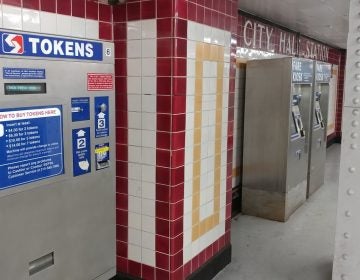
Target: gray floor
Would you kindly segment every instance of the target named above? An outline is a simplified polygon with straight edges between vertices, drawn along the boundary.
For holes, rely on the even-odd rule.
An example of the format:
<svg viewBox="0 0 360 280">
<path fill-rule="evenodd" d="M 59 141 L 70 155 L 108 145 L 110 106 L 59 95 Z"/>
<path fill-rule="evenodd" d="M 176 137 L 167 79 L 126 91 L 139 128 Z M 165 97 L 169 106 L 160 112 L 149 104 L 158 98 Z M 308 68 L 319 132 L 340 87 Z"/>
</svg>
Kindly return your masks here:
<svg viewBox="0 0 360 280">
<path fill-rule="evenodd" d="M 334 145 L 329 148 L 326 166 L 326 184 L 314 194 L 291 218 L 288 222 L 284 224 L 247 216 L 240 216 L 233 221 L 232 230 L 233 260 L 231 264 L 222 272 L 215 279 L 236 280 L 330 280 L 331 278 L 336 218 L 336 211 L 339 165 L 340 145 Z"/>
</svg>

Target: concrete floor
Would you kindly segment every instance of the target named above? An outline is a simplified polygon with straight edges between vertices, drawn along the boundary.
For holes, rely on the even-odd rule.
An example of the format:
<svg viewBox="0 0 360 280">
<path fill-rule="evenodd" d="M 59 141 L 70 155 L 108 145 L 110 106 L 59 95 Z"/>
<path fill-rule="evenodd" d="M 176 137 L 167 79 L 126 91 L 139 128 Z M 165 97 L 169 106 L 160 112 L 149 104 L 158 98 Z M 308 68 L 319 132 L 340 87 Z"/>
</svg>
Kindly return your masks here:
<svg viewBox="0 0 360 280">
<path fill-rule="evenodd" d="M 216 279 L 227 280 L 331 280 L 335 233 L 338 187 L 338 182 L 340 151 L 340 145 L 334 145 L 329 148 L 327 157 L 325 185 L 314 194 L 285 224 L 247 216 L 240 216 L 232 222 L 232 238 L 233 254 L 232 263 L 216 277 Z"/>
</svg>

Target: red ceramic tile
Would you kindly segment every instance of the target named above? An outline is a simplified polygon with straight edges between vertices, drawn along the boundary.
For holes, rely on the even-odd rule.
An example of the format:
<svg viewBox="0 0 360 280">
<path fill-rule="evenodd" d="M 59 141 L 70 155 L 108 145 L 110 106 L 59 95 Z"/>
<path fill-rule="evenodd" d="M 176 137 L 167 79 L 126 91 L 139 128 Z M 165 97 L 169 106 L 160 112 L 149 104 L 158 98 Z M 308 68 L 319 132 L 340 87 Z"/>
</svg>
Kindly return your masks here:
<svg viewBox="0 0 360 280">
<path fill-rule="evenodd" d="M 174 186 L 180 184 L 184 182 L 184 166 L 183 166 L 181 167 L 180 167 L 172 169 L 171 174 L 171 185 Z"/>
<path fill-rule="evenodd" d="M 157 166 L 166 167 L 170 167 L 170 150 L 157 149 L 156 154 L 156 162 Z"/>
<path fill-rule="evenodd" d="M 110 5 L 100 4 L 99 5 L 99 20 L 101 21 L 108 22 L 112 22 L 112 9 Z"/>
<path fill-rule="evenodd" d="M 112 40 L 112 24 L 110 23 L 103 22 L 99 22 L 99 39 L 108 40 Z"/>
<path fill-rule="evenodd" d="M 213 257 L 213 246 L 211 245 L 207 247 L 205 251 L 206 251 L 206 258 L 209 259 Z"/>
<path fill-rule="evenodd" d="M 85 0 L 72 0 L 72 16 L 81 17 L 81 18 L 85 18 Z"/>
<path fill-rule="evenodd" d="M 71 0 L 57 0 L 57 13 L 65 15 L 71 15 Z"/>
<path fill-rule="evenodd" d="M 127 274 L 128 272 L 128 260 L 125 258 L 118 256 L 117 255 L 117 260 L 116 262 L 117 266 L 117 270 L 120 272 Z"/>
<path fill-rule="evenodd" d="M 87 1 L 86 4 L 86 18 L 89 19 L 98 20 L 99 18 L 99 3 L 95 2 Z"/>
<path fill-rule="evenodd" d="M 160 57 L 171 57 L 172 55 L 172 51 L 173 41 L 169 38 L 159 38 L 161 39 L 157 39 L 157 56 Z"/>
<path fill-rule="evenodd" d="M 188 5 L 188 20 L 193 21 L 197 21 L 196 12 L 197 5 L 193 3 L 189 2 Z"/>
<path fill-rule="evenodd" d="M 162 132 L 158 131 L 157 134 L 157 148 L 164 149 L 170 149 L 171 134 L 167 132 Z M 168 184 L 170 182 L 167 182 L 164 184 Z"/>
<path fill-rule="evenodd" d="M 184 209 L 183 211 L 184 204 L 183 200 L 182 200 L 177 203 L 173 204 L 171 204 L 170 214 L 171 212 L 171 220 L 176 220 L 182 217 Z"/>
<path fill-rule="evenodd" d="M 157 61 L 157 76 L 171 76 L 172 74 L 172 62 L 171 58 L 158 58 Z"/>
<path fill-rule="evenodd" d="M 201 253 L 200 251 L 199 258 L 199 262 L 200 266 L 204 264 L 206 261 L 206 252 L 204 249 Z"/>
<path fill-rule="evenodd" d="M 141 4 L 141 17 L 143 20 L 148 19 L 154 19 L 156 16 L 156 4 L 155 0 L 151 0 L 147 1 L 142 1 Z"/>
<path fill-rule="evenodd" d="M 21 5 L 21 0 L 3 0 L 2 3 L 5 4 L 9 5 L 18 6 L 20 7 Z"/>
<path fill-rule="evenodd" d="M 171 126 L 171 114 L 157 114 L 157 130 L 160 131 L 170 132 Z"/>
<path fill-rule="evenodd" d="M 125 77 L 117 76 L 119 77 L 115 77 L 115 84 L 116 96 L 117 100 L 119 100 L 118 98 L 122 96 L 124 97 L 123 101 L 127 102 L 127 95 L 126 97 L 127 91 L 127 78 Z M 127 109 L 127 103 L 119 103 L 121 104 L 116 104 L 116 108 L 119 109 Z"/>
<path fill-rule="evenodd" d="M 141 268 L 141 264 L 130 260 L 128 262 L 128 270 L 130 275 L 141 278 L 141 272 L 142 272 Z"/>
<path fill-rule="evenodd" d="M 127 48 L 126 41 L 122 40 L 123 41 L 115 41 L 115 58 L 125 58 L 127 54 Z M 116 66 L 121 68 L 117 69 L 121 71 L 122 72 L 115 72 L 117 76 L 122 76 L 126 75 L 127 70 L 126 69 L 126 60 L 125 63 L 119 60 Z M 121 62 L 121 66 L 120 64 Z"/>
<path fill-rule="evenodd" d="M 126 5 L 118 5 L 113 7 L 113 21 L 116 22 L 126 22 L 127 20 L 127 12 Z"/>
<path fill-rule="evenodd" d="M 127 34 L 126 23 L 124 22 L 120 23 L 115 23 L 113 24 L 114 30 L 114 40 L 127 40 Z"/>
<path fill-rule="evenodd" d="M 128 179 L 123 177 L 116 177 L 116 192 L 121 193 L 128 194 Z"/>
<path fill-rule="evenodd" d="M 119 193 L 117 193 L 116 196 L 116 207 L 117 209 L 128 210 L 128 195 Z"/>
<path fill-rule="evenodd" d="M 41 0 L 40 3 L 41 10 L 44 11 L 54 13 L 56 13 L 56 0 Z"/>
<path fill-rule="evenodd" d="M 157 268 L 156 271 L 156 279 L 163 280 L 170 280 L 170 272 L 166 270 L 164 270 Z"/>
<path fill-rule="evenodd" d="M 136 2 L 132 3 L 131 2 L 126 4 L 127 8 L 127 20 L 129 21 L 136 20 L 140 20 L 141 18 L 140 2 Z"/>
<path fill-rule="evenodd" d="M 179 252 L 183 249 L 183 235 L 179 235 L 179 236 L 170 240 L 170 246 L 171 250 L 170 251 L 171 255 L 177 254 Z"/>
<path fill-rule="evenodd" d="M 128 211 L 123 210 L 119 209 L 117 209 L 116 212 L 116 224 L 119 225 L 124 226 L 128 226 Z"/>
<path fill-rule="evenodd" d="M 168 254 L 164 254 L 157 252 L 156 255 L 156 267 L 160 268 L 164 270 L 169 270 L 170 266 L 170 256 Z"/>
<path fill-rule="evenodd" d="M 172 272 L 170 278 L 172 280 L 183 280 L 184 278 L 183 267 L 179 267 L 176 271 Z"/>
<path fill-rule="evenodd" d="M 171 219 L 170 218 L 170 206 L 168 202 L 156 202 L 156 217 L 159 218 L 167 220 Z"/>
<path fill-rule="evenodd" d="M 183 19 L 176 18 L 175 20 L 174 18 L 174 36 L 177 37 L 187 39 L 187 20 L 183 20 Z"/>
<path fill-rule="evenodd" d="M 160 184 L 165 184 L 165 185 L 170 183 L 170 168 L 166 167 L 161 167 L 157 166 L 156 169 L 156 182 Z"/>
<path fill-rule="evenodd" d="M 162 253 L 169 255 L 170 253 L 170 240 L 168 236 L 162 236 L 157 234 L 156 237 L 156 251 Z"/>
<path fill-rule="evenodd" d="M 172 37 L 172 18 L 159 18 L 161 19 L 157 19 L 157 37 L 160 38 L 168 37 Z"/>
<path fill-rule="evenodd" d="M 165 236 L 165 237 L 169 236 L 170 232 L 170 222 L 167 220 L 160 219 L 156 218 L 156 234 L 161 236 Z"/>
<path fill-rule="evenodd" d="M 26 8 L 35 10 L 39 10 L 40 4 L 40 0 L 23 0 L 23 8 Z"/>
<path fill-rule="evenodd" d="M 173 4 L 175 5 L 174 9 L 175 11 L 175 15 L 180 18 L 185 19 L 187 19 L 188 15 L 188 13 L 187 4 L 188 4 L 186 0 L 178 0 Z"/>
<path fill-rule="evenodd" d="M 204 24 L 210 26 L 211 26 L 212 22 L 211 20 L 212 18 L 211 16 L 212 14 L 210 9 L 206 9 L 205 7 L 204 22 Z"/>
<path fill-rule="evenodd" d="M 142 267 L 142 279 L 149 280 L 154 280 L 155 278 L 155 268 L 148 266 L 143 264 Z"/>
<path fill-rule="evenodd" d="M 187 97 L 178 95 L 179 96 L 173 96 L 172 99 L 172 110 L 173 114 L 178 114 L 185 113 L 186 111 L 186 98 Z"/>
<path fill-rule="evenodd" d="M 173 76 L 186 76 L 187 68 L 187 60 L 184 58 L 174 58 L 173 61 Z M 186 90 L 186 77 L 185 79 L 184 77 L 185 81 L 180 84 L 180 86 L 185 87 L 185 91 L 184 91 L 182 87 L 180 93 L 185 94 Z M 175 88 L 177 91 L 177 84 Z M 181 82 L 180 80 L 179 84 Z"/>
<path fill-rule="evenodd" d="M 184 131 L 185 129 L 186 116 L 187 115 L 183 114 L 172 115 L 172 130 L 173 132 L 177 132 Z"/>
<path fill-rule="evenodd" d="M 172 149 L 176 150 L 179 149 L 183 149 L 185 146 L 185 132 L 177 132 L 172 134 Z"/>
<path fill-rule="evenodd" d="M 179 185 L 171 187 L 170 195 L 170 199 L 171 203 L 176 203 L 184 199 L 184 184 L 179 184 Z"/>
<path fill-rule="evenodd" d="M 171 165 L 172 168 L 180 167 L 180 166 L 184 165 L 185 159 L 185 151 L 184 149 L 180 149 L 172 152 Z"/>
<path fill-rule="evenodd" d="M 128 140 L 128 136 L 127 129 L 119 127 L 117 127 L 116 130 L 116 140 L 117 144 L 127 144 Z"/>
<path fill-rule="evenodd" d="M 124 257 L 122 258 L 127 258 L 127 243 L 119 241 L 117 241 L 116 244 L 116 252 L 117 256 Z"/>
<path fill-rule="evenodd" d="M 172 81 L 171 77 L 157 77 L 157 94 L 160 95 L 171 95 Z M 170 107 L 166 112 L 170 113 L 171 108 Z M 171 103 L 167 103 L 166 105 L 168 105 L 171 107 Z M 167 101 L 170 102 L 171 102 L 171 100 Z M 160 112 L 159 109 L 158 112 Z"/>
<path fill-rule="evenodd" d="M 157 0 L 157 17 L 160 18 L 171 17 L 174 15 L 173 10 L 173 1 L 165 0 Z"/>
<path fill-rule="evenodd" d="M 197 19 L 197 22 L 203 24 L 204 24 L 205 8 L 203 7 L 205 6 L 197 5 L 196 15 Z"/>
<path fill-rule="evenodd" d="M 173 95 L 178 96 L 185 96 L 186 94 L 186 83 L 187 81 L 185 77 L 174 77 L 173 80 Z M 181 71 L 185 71 L 186 73 L 186 69 L 181 69 L 183 67 L 187 68 L 186 67 L 186 62 L 184 59 L 184 64 L 182 64 L 182 61 L 178 59 L 177 58 L 177 62 L 180 62 L 180 64 L 177 64 L 177 67 L 174 67 L 174 72 L 176 71 L 175 69 L 180 69 L 180 72 Z M 177 74 L 184 74 L 181 72 Z"/>
<path fill-rule="evenodd" d="M 121 226 L 117 225 L 116 230 L 116 239 L 119 240 L 117 241 L 128 242 L 128 227 L 125 226 Z"/>
<path fill-rule="evenodd" d="M 128 175 L 128 166 L 127 162 L 117 161 L 116 164 L 116 172 L 117 176 L 123 177 L 127 177 Z"/>
<path fill-rule="evenodd" d="M 191 261 L 189 262 L 188 263 L 184 265 L 183 270 L 183 277 L 186 278 L 191 274 Z"/>
<path fill-rule="evenodd" d="M 192 262 L 192 273 L 196 271 L 199 267 L 199 260 L 198 256 L 197 256 L 193 258 L 191 262 Z"/>
<path fill-rule="evenodd" d="M 181 234 L 183 233 L 183 218 L 179 218 L 178 220 L 172 222 L 170 226 L 170 236 L 172 237 L 176 237 Z"/>
<path fill-rule="evenodd" d="M 174 55 L 175 57 L 179 57 L 186 58 L 187 56 L 187 40 L 185 39 L 176 38 L 175 40 L 174 38 Z"/>
<path fill-rule="evenodd" d="M 157 97 L 157 112 L 160 113 L 171 113 L 171 96 L 159 95 Z"/>
<path fill-rule="evenodd" d="M 116 158 L 117 160 L 126 161 L 128 158 L 128 149 L 127 144 L 117 144 L 116 147 L 117 148 L 116 153 Z"/>
</svg>

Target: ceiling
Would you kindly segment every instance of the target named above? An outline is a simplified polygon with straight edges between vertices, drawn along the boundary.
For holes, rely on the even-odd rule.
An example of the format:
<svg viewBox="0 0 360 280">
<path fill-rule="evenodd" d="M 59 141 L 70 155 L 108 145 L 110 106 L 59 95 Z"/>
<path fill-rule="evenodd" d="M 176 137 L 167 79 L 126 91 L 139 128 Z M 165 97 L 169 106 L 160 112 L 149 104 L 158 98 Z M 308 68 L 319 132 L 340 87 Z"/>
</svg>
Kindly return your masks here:
<svg viewBox="0 0 360 280">
<path fill-rule="evenodd" d="M 239 9 L 278 24 L 328 44 L 345 49 L 347 40 L 348 28 L 348 18 L 349 4 L 350 0 L 239 0 Z"/>
</svg>

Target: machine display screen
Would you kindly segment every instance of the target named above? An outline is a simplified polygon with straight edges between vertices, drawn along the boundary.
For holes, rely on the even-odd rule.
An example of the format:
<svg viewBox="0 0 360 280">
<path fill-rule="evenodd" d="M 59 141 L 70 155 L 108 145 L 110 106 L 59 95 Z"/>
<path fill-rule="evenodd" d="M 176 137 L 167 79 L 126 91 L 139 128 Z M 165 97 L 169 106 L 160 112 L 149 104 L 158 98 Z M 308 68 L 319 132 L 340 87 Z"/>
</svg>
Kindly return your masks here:
<svg viewBox="0 0 360 280">
<path fill-rule="evenodd" d="M 12 95 L 31 94 L 45 94 L 46 92 L 46 83 L 5 83 L 4 86 L 5 95 Z"/>
</svg>

